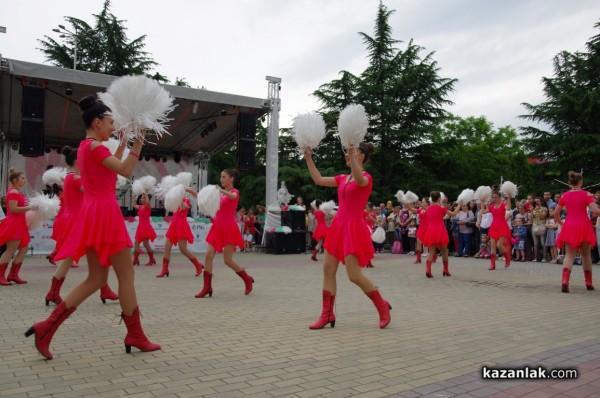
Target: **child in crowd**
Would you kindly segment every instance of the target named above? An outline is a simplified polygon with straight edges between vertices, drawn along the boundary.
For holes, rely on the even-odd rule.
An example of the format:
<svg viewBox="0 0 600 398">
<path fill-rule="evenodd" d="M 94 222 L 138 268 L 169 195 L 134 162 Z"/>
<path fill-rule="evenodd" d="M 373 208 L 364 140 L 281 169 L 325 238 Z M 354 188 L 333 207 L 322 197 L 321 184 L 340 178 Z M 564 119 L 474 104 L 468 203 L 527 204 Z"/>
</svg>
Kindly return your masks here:
<svg viewBox="0 0 600 398">
<path fill-rule="evenodd" d="M 527 237 L 527 230 L 523 223 L 522 219 L 518 218 L 515 221 L 515 226 L 512 233 L 513 237 L 517 239 L 515 247 L 516 255 L 515 259 L 518 261 L 525 261 L 525 244 Z"/>
<path fill-rule="evenodd" d="M 416 246 L 416 240 L 417 226 L 416 219 L 412 218 L 409 223 L 408 228 L 408 237 L 409 241 L 410 249 L 409 255 L 413 255 L 415 254 Z"/>
<path fill-rule="evenodd" d="M 549 215 L 546 221 L 546 235 L 545 246 L 549 248 L 552 258 L 551 262 L 556 264 L 558 255 L 558 250 L 556 246 L 556 240 L 558 228 L 559 226 L 554 217 L 555 211 L 555 207 L 549 207 Z"/>
<path fill-rule="evenodd" d="M 489 259 L 491 255 L 491 246 L 490 244 L 488 235 L 486 233 L 482 233 L 484 234 L 481 234 L 481 240 L 480 249 L 477 255 L 476 254 L 476 258 Z"/>
</svg>

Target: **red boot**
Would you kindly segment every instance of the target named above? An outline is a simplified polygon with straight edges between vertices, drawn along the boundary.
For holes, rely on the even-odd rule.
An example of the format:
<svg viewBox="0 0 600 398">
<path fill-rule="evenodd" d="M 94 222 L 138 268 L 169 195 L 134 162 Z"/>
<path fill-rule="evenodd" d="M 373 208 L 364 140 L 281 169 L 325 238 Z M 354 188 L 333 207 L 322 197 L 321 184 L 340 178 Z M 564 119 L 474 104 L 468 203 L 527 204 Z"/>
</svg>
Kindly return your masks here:
<svg viewBox="0 0 600 398">
<path fill-rule="evenodd" d="M 76 309 L 76 307 L 74 307 L 67 309 L 64 300 L 55 309 L 45 321 L 37 322 L 25 332 L 25 336 L 28 337 L 35 333 L 35 345 L 40 354 L 48 359 L 52 359 L 53 355 L 48 349 L 54 334 L 58 328 Z"/>
<path fill-rule="evenodd" d="M 194 265 L 196 269 L 195 277 L 196 275 L 196 277 L 202 274 L 203 266 L 197 259 L 197 258 L 194 257 L 194 258 L 190 260 Z"/>
<path fill-rule="evenodd" d="M 443 261 L 443 276 L 447 276 L 449 277 L 452 275 L 449 272 L 449 266 L 448 261 Z"/>
<path fill-rule="evenodd" d="M 507 250 L 506 250 L 504 254 L 505 259 L 505 263 L 504 268 L 508 268 L 510 266 L 512 257 L 511 255 L 511 251 Z"/>
<path fill-rule="evenodd" d="M 250 275 L 246 274 L 248 273 L 244 270 L 241 271 L 236 273 L 242 278 L 245 284 L 245 294 L 247 295 L 252 291 L 253 287 L 254 280 Z"/>
<path fill-rule="evenodd" d="M 433 278 L 432 272 L 431 271 L 432 263 L 431 261 L 427 261 L 426 264 L 426 277 L 429 278 Z"/>
<path fill-rule="evenodd" d="M 121 316 L 125 323 L 127 328 L 127 334 L 124 341 L 126 353 L 131 353 L 131 348 L 132 346 L 137 348 L 144 352 L 156 351 L 161 349 L 160 345 L 150 342 L 145 335 L 141 325 L 140 318 L 139 307 L 136 306 L 132 315 L 128 316 L 122 313 Z"/>
<path fill-rule="evenodd" d="M 587 290 L 592 291 L 590 290 L 595 290 L 595 289 L 592 282 L 592 271 L 590 270 L 588 271 L 583 271 L 584 273 L 585 283 Z"/>
<path fill-rule="evenodd" d="M 156 264 L 156 261 L 154 257 L 154 253 L 153 251 L 149 251 L 148 254 L 149 258 L 149 262 L 144 266 L 151 266 Z"/>
<path fill-rule="evenodd" d="M 16 283 L 17 284 L 25 284 L 28 282 L 27 281 L 20 278 L 18 274 L 20 269 L 22 265 L 22 263 L 16 263 L 13 261 L 9 274 L 7 278 L 7 281 L 11 282 L 11 281 Z"/>
<path fill-rule="evenodd" d="M 335 316 L 334 311 L 335 295 L 333 295 L 328 291 L 323 290 L 322 295 L 322 312 L 319 318 L 315 323 L 310 325 L 308 329 L 320 329 L 324 328 L 327 324 L 331 324 L 332 329 L 335 325 Z"/>
<path fill-rule="evenodd" d="M 204 271 L 203 274 L 203 288 L 199 293 L 194 296 L 197 298 L 202 298 L 206 296 L 208 293 L 209 297 L 212 297 L 213 292 L 212 287 L 212 277 L 213 275 L 207 271 Z"/>
<path fill-rule="evenodd" d="M 106 300 L 112 300 L 114 301 L 119 299 L 119 297 L 116 293 L 111 290 L 108 284 L 105 284 L 100 290 L 100 297 L 102 301 L 102 303 L 106 303 Z"/>
<path fill-rule="evenodd" d="M 437 252 L 434 252 L 434 254 L 432 262 L 435 263 L 437 260 Z"/>
<path fill-rule="evenodd" d="M 420 264 L 421 262 L 421 252 L 422 251 L 418 250 L 416 252 L 416 259 L 414 263 L 415 264 Z"/>
<path fill-rule="evenodd" d="M 569 282 L 571 271 L 569 268 L 563 268 L 562 282 L 561 289 L 563 293 L 569 293 Z"/>
<path fill-rule="evenodd" d="M 317 256 L 318 251 L 315 247 L 315 249 L 313 249 L 311 259 L 314 261 L 318 261 Z"/>
<path fill-rule="evenodd" d="M 52 265 L 56 265 L 54 258 L 57 253 L 55 249 L 53 252 L 52 252 L 46 257 Z"/>
<path fill-rule="evenodd" d="M 5 276 L 7 267 L 8 267 L 8 263 L 2 263 L 4 264 L 0 264 L 0 285 L 4 285 L 9 286 L 7 285 L 12 285 L 12 282 L 9 282 L 6 278 Z"/>
<path fill-rule="evenodd" d="M 380 321 L 379 326 L 382 329 L 386 327 L 390 323 L 391 319 L 390 311 L 392 308 L 389 302 L 385 301 L 382 297 L 378 290 L 374 290 L 366 295 L 373 301 L 379 314 Z"/>
<path fill-rule="evenodd" d="M 133 261 L 133 265 L 135 266 L 139 266 L 139 258 L 140 252 L 138 251 L 134 251 Z"/>
<path fill-rule="evenodd" d="M 169 262 L 170 260 L 166 258 L 163 258 L 162 270 L 161 271 L 156 277 L 157 277 L 161 278 L 165 276 L 168 277 L 169 275 Z"/>
<path fill-rule="evenodd" d="M 490 270 L 495 270 L 496 263 L 495 265 L 496 259 L 496 254 L 491 254 L 490 259 L 491 257 L 491 263 L 489 268 L 487 269 Z"/>
<path fill-rule="evenodd" d="M 65 278 L 63 277 L 59 279 L 53 277 L 50 290 L 48 292 L 45 298 L 45 303 L 47 307 L 51 301 L 52 302 L 58 305 L 62 302 L 62 298 L 60 296 L 60 291 L 61 287 L 64 282 Z"/>
</svg>

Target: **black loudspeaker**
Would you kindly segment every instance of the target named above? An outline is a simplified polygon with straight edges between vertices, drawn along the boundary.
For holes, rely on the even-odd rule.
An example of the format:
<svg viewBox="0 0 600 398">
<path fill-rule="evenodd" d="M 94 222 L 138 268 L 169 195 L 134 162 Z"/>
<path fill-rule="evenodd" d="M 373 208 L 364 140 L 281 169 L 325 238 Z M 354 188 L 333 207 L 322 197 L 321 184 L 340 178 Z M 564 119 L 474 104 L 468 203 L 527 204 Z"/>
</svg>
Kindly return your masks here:
<svg viewBox="0 0 600 398">
<path fill-rule="evenodd" d="M 303 231 L 295 231 L 289 234 L 281 233 L 268 233 L 266 244 L 267 253 L 276 254 L 295 254 L 304 253 L 306 250 L 306 233 Z"/>
<path fill-rule="evenodd" d="M 305 213 L 304 211 L 282 211 L 281 214 L 281 218 L 282 226 L 287 226 L 294 230 L 303 230 L 304 232 L 306 226 Z"/>
<path fill-rule="evenodd" d="M 19 153 L 24 156 L 29 157 L 34 157 L 43 156 L 44 152 L 44 123 L 45 101 L 45 89 L 40 87 L 30 86 L 24 85 L 22 92 L 21 127 L 21 131 Z"/>
<path fill-rule="evenodd" d="M 250 169 L 254 168 L 255 164 L 256 144 L 255 140 L 256 134 L 256 116 L 249 113 L 240 113 L 238 116 L 238 152 L 237 167 L 240 169 Z"/>
</svg>

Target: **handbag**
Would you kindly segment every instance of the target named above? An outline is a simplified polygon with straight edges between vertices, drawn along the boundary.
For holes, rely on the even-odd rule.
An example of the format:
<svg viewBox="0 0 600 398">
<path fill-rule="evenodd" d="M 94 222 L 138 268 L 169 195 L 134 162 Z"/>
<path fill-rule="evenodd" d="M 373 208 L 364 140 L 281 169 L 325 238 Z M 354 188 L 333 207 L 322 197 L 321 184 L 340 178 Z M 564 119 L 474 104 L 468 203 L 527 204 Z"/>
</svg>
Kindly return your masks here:
<svg viewBox="0 0 600 398">
<path fill-rule="evenodd" d="M 402 252 L 402 242 L 398 240 L 394 242 L 392 248 L 392 253 L 395 254 L 401 254 Z"/>
<path fill-rule="evenodd" d="M 532 229 L 533 234 L 537 236 L 545 236 L 546 234 L 546 226 L 543 224 L 533 224 Z"/>
<path fill-rule="evenodd" d="M 386 235 L 384 229 L 381 227 L 377 227 L 373 233 L 372 236 L 372 241 L 380 244 L 386 241 Z"/>
</svg>

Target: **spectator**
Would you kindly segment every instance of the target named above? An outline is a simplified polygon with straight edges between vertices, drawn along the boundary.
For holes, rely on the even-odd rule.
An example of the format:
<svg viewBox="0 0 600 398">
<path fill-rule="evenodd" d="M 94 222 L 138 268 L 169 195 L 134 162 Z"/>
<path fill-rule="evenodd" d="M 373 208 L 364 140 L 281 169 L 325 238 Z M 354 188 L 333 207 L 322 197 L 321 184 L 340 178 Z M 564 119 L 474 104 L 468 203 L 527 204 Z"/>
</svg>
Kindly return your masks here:
<svg viewBox="0 0 600 398">
<path fill-rule="evenodd" d="M 456 217 L 456 223 L 458 226 L 458 249 L 455 255 L 457 257 L 461 256 L 468 257 L 471 255 L 471 236 L 473 233 L 473 228 L 471 224 L 475 219 L 474 213 L 468 209 L 466 202 L 465 204 L 461 204 L 460 209 Z"/>
</svg>

